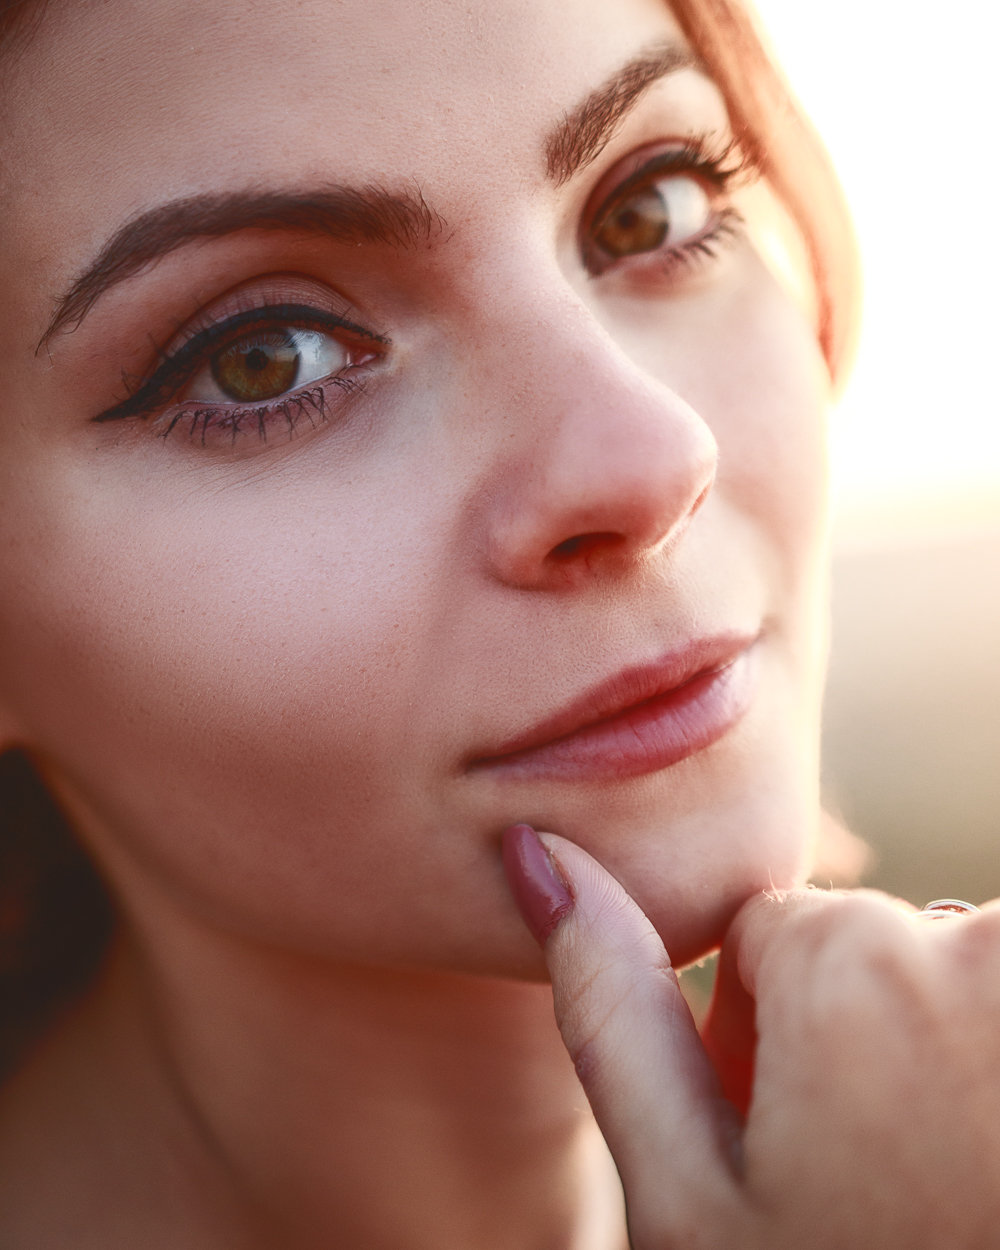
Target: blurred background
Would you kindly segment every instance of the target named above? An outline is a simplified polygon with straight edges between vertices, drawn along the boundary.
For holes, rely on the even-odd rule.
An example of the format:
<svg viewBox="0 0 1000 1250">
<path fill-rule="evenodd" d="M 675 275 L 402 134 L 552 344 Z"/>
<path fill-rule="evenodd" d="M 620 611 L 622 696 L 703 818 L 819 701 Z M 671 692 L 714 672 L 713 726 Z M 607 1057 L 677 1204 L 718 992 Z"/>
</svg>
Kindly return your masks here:
<svg viewBox="0 0 1000 1250">
<path fill-rule="evenodd" d="M 998 394 L 1000 319 L 1000 167 L 995 156 L 1000 105 L 997 57 L 1000 6 L 986 0 L 955 0 L 943 9 L 922 0 L 755 0 L 778 60 L 833 156 L 854 215 L 865 272 L 865 306 L 859 357 L 848 390 L 832 417 L 831 440 L 834 507 L 831 661 L 824 721 L 824 801 L 833 818 L 813 880 L 819 885 L 873 885 L 921 905 L 938 897 L 955 897 L 977 903 L 1000 896 L 1000 398 Z M 698 1020 L 708 1007 L 715 957 L 683 973 L 682 986 Z"/>
<path fill-rule="evenodd" d="M 1000 894 L 1000 402 L 996 376 L 1000 367 L 1000 236 L 996 227 L 1000 172 L 995 155 L 1000 102 L 996 64 L 1000 8 L 983 0 L 957 0 L 943 9 L 924 0 L 756 0 L 779 61 L 832 153 L 852 207 L 861 244 L 867 290 L 861 347 L 852 382 L 832 421 L 832 448 L 835 509 L 832 654 L 825 724 L 824 771 L 827 806 L 873 848 L 861 879 L 921 904 L 951 895 L 977 903 Z"/>
</svg>

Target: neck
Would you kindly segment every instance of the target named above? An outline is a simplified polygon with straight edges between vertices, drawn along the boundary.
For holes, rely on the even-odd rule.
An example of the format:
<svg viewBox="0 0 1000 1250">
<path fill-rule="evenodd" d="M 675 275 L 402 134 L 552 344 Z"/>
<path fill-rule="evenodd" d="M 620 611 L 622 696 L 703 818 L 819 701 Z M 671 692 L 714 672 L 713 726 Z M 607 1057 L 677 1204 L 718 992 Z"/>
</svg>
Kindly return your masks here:
<svg viewBox="0 0 1000 1250">
<path fill-rule="evenodd" d="M 25 1227 L 53 1218 L 54 1203 L 68 1222 L 44 1244 L 69 1244 L 68 1228 L 94 1227 L 93 1246 L 161 1245 L 172 1250 L 349 1245 L 358 1250 L 511 1250 L 619 1250 L 625 1238 L 615 1175 L 554 1025 L 549 987 L 483 978 L 338 965 L 183 925 L 164 944 L 124 937 L 102 983 L 12 1083 L 0 1113 L 0 1209 L 24 1210 Z"/>
</svg>

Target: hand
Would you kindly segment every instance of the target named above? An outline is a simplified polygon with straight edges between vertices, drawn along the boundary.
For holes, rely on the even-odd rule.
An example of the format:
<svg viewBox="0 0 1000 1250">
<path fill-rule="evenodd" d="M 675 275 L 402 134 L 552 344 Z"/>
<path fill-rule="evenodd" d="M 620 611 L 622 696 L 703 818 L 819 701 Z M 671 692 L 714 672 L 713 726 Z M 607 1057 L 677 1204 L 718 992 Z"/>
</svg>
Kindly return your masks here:
<svg viewBox="0 0 1000 1250">
<path fill-rule="evenodd" d="M 922 1246 L 958 1250 L 1000 1246 L 1000 904 L 969 918 L 922 920 L 908 905 L 874 892 L 799 891 L 754 897 L 739 913 L 723 945 L 717 990 L 702 1044 L 658 934 L 620 885 L 579 847 L 552 834 L 538 835 L 548 855 L 525 825 L 505 834 L 505 864 L 523 914 L 546 950 L 559 1027 L 623 1180 L 633 1250 L 916 1250 Z"/>
</svg>

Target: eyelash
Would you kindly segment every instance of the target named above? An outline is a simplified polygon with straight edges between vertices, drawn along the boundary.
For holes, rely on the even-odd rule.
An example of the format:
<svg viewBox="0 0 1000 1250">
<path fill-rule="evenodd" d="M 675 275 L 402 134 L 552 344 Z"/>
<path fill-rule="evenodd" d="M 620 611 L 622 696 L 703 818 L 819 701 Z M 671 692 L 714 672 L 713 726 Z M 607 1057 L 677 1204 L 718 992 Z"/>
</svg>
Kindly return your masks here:
<svg viewBox="0 0 1000 1250">
<path fill-rule="evenodd" d="M 343 377 L 331 377 L 325 385 L 314 386 L 297 392 L 289 392 L 288 397 L 255 407 L 219 406 L 180 410 L 173 415 L 160 435 L 164 440 L 173 433 L 176 427 L 186 424 L 189 440 L 197 440 L 200 429 L 200 443 L 205 446 L 208 429 L 229 430 L 234 444 L 239 433 L 248 425 L 256 425 L 260 441 L 266 443 L 268 425 L 277 415 L 284 418 L 290 439 L 304 417 L 314 429 L 318 418 L 322 422 L 328 419 L 326 385 L 334 385 L 349 394 L 359 389 L 359 382 Z"/>
<path fill-rule="evenodd" d="M 270 423 L 282 418 L 290 439 L 303 419 L 313 426 L 329 419 L 328 387 L 335 387 L 347 396 L 358 391 L 363 381 L 350 373 L 371 360 L 347 366 L 337 374 L 259 406 L 207 405 L 195 408 L 182 406 L 170 414 L 171 402 L 211 357 L 248 332 L 275 328 L 319 329 L 342 341 L 367 345 L 373 356 L 390 341 L 340 316 L 303 305 L 277 304 L 249 309 L 197 332 L 172 355 L 164 356 L 158 368 L 127 399 L 93 418 L 97 424 L 127 419 L 167 418 L 159 437 L 168 438 L 179 428 L 204 445 L 209 429 L 228 430 L 233 442 L 248 427 L 255 426 L 261 442 L 266 442 Z M 753 163 L 733 144 L 715 156 L 709 155 L 700 141 L 692 140 L 653 158 L 607 195 L 589 221 L 583 249 L 593 245 L 591 236 L 597 224 L 606 220 L 613 207 L 659 174 L 686 174 L 698 177 L 719 197 L 730 193 L 739 179 L 757 173 Z M 726 238 L 738 238 L 743 219 L 729 205 L 716 212 L 709 229 L 682 243 L 642 254 L 666 274 L 679 264 L 694 263 L 698 257 L 715 258 Z M 614 260 L 599 272 L 614 268 L 621 262 Z"/>
<path fill-rule="evenodd" d="M 606 196 L 589 219 L 584 247 L 585 254 L 593 248 L 592 232 L 605 221 L 615 207 L 658 175 L 694 175 L 706 183 L 716 197 L 728 196 L 740 185 L 751 181 L 760 174 L 756 163 L 733 142 L 714 156 L 708 153 L 703 141 L 692 139 L 651 159 Z M 743 217 L 729 205 L 717 210 L 708 230 L 679 244 L 636 255 L 645 257 L 645 265 L 655 264 L 662 273 L 669 274 L 678 265 L 695 263 L 699 256 L 715 260 L 725 242 L 740 238 Z M 620 262 L 614 260 L 591 272 L 595 277 L 615 268 Z"/>
<path fill-rule="evenodd" d="M 159 437 L 168 438 L 178 428 L 187 429 L 188 437 L 205 443 L 208 430 L 216 428 L 230 431 L 234 443 L 239 433 L 249 425 L 256 425 L 261 441 L 267 440 L 267 426 L 275 417 L 283 418 L 290 438 L 303 418 L 313 426 L 329 417 L 328 387 L 333 386 L 348 395 L 358 390 L 361 382 L 348 371 L 359 369 L 379 350 L 390 345 L 388 340 L 334 314 L 303 305 L 261 305 L 198 331 L 172 355 L 165 356 L 153 374 L 126 400 L 93 418 L 97 424 L 132 418 L 145 420 L 169 413 L 170 403 L 190 380 L 216 353 L 255 330 L 271 331 L 275 328 L 318 329 L 341 341 L 366 346 L 370 352 L 366 361 L 348 365 L 341 372 L 262 405 L 205 405 L 180 407 L 168 420 Z"/>
</svg>

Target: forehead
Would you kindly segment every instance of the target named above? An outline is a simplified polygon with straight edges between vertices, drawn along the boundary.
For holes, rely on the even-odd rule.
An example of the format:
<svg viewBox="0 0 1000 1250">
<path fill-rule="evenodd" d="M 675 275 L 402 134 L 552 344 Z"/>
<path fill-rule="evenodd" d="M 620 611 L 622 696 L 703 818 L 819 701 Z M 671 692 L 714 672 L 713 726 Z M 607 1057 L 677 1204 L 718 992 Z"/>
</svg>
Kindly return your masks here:
<svg viewBox="0 0 1000 1250">
<path fill-rule="evenodd" d="M 463 170 L 482 172 L 539 160 L 542 137 L 557 119 L 641 47 L 681 36 L 669 9 L 659 0 L 374 0 L 362 4 L 314 0 L 55 0 L 8 83 L 8 141 L 32 167 L 35 189 L 56 194 L 71 173 L 77 194 L 141 204 L 152 198 L 246 183 L 256 172 L 284 180 L 330 175 L 368 182 L 413 176 L 424 186 Z"/>
</svg>

